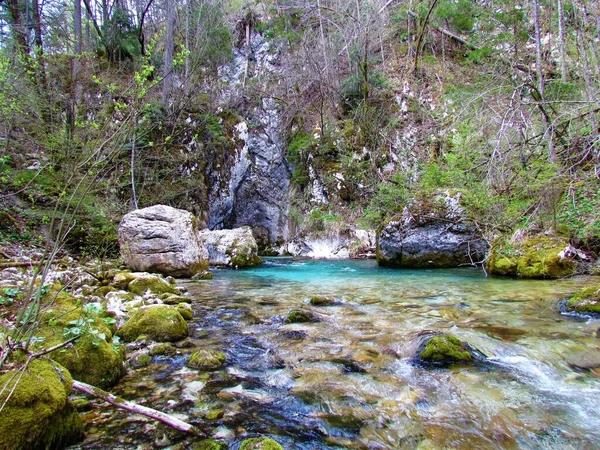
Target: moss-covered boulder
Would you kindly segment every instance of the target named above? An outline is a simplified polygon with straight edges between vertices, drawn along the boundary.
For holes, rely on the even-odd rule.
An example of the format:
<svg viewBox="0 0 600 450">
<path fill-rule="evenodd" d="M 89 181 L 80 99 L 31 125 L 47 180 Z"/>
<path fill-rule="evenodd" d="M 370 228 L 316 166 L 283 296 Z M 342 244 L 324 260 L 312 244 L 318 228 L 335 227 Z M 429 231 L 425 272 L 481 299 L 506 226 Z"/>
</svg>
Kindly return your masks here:
<svg viewBox="0 0 600 450">
<path fill-rule="evenodd" d="M 205 439 L 195 443 L 191 445 L 191 450 L 227 450 L 228 446 L 226 443 L 220 442 L 213 439 Z"/>
<path fill-rule="evenodd" d="M 167 305 L 154 305 L 136 311 L 133 315 L 118 331 L 118 335 L 128 342 L 136 340 L 138 337 L 143 335 L 157 342 L 174 342 L 183 339 L 188 336 L 189 331 L 187 323 L 175 307 Z"/>
<path fill-rule="evenodd" d="M 600 286 L 592 286 L 581 290 L 566 301 L 566 308 L 571 311 L 582 313 L 591 313 L 600 315 Z"/>
<path fill-rule="evenodd" d="M 280 444 L 274 440 L 263 436 L 263 437 L 245 439 L 240 446 L 240 450 L 284 450 Z"/>
<path fill-rule="evenodd" d="M 111 285 L 119 289 L 127 290 L 130 282 L 136 279 L 136 275 L 129 271 L 123 271 L 117 273 L 113 278 Z"/>
<path fill-rule="evenodd" d="M 227 358 L 225 354 L 217 350 L 203 349 L 190 354 L 191 355 L 185 363 L 186 366 L 194 369 L 203 370 L 216 370 L 222 367 L 226 362 Z"/>
<path fill-rule="evenodd" d="M 417 353 L 417 359 L 421 362 L 443 366 L 458 363 L 471 363 L 475 361 L 475 357 L 473 351 L 469 345 L 453 335 L 446 334 L 431 336 L 420 348 Z"/>
<path fill-rule="evenodd" d="M 142 295 L 149 291 L 150 293 L 159 295 L 164 293 L 175 294 L 180 294 L 179 290 L 160 275 L 144 273 L 135 276 L 137 277 L 128 283 L 128 290 L 135 295 Z"/>
<path fill-rule="evenodd" d="M 511 276 L 526 278 L 540 278 L 553 279 L 573 275 L 576 269 L 575 262 L 565 255 L 565 249 L 569 247 L 568 239 L 562 237 L 541 235 L 530 237 L 525 236 L 511 239 L 496 239 L 491 247 L 486 263 L 486 267 L 489 273 L 494 275 Z"/>
<path fill-rule="evenodd" d="M 50 353 L 50 357 L 68 369 L 72 376 L 76 379 L 103 388 L 107 388 L 115 385 L 125 373 L 124 361 L 125 357 L 124 347 L 113 340 L 113 330 L 110 324 L 114 319 L 104 315 L 102 311 L 77 305 L 75 299 L 66 293 L 62 293 L 55 297 L 52 305 L 40 317 L 40 326 L 37 331 L 38 336 L 45 339 L 37 345 L 40 349 L 48 348 L 61 343 L 74 336 L 80 336 L 73 343 Z"/>
<path fill-rule="evenodd" d="M 8 395 L 13 392 L 0 414 L 0 448 L 13 450 L 58 449 L 79 441 L 83 436 L 83 424 L 68 399 L 71 389 L 72 379 L 67 370 L 58 365 L 47 360 L 32 360 L 23 372 L 9 371 L 0 377 L 0 386 L 6 387 L 0 395 L 0 405 L 4 404 Z"/>
<path fill-rule="evenodd" d="M 259 265 L 262 261 L 258 254 L 258 247 L 253 235 L 251 227 L 245 226 L 243 227 L 227 230 L 201 230 L 198 235 L 202 243 L 208 251 L 210 265 L 234 267 L 246 267 Z"/>
<path fill-rule="evenodd" d="M 318 318 L 310 311 L 302 309 L 295 309 L 290 311 L 285 319 L 285 323 L 289 324 L 294 323 L 301 323 L 318 322 Z"/>
<path fill-rule="evenodd" d="M 192 320 L 193 316 L 193 311 L 191 305 L 187 303 L 181 303 L 176 306 L 177 310 L 186 321 Z"/>
</svg>

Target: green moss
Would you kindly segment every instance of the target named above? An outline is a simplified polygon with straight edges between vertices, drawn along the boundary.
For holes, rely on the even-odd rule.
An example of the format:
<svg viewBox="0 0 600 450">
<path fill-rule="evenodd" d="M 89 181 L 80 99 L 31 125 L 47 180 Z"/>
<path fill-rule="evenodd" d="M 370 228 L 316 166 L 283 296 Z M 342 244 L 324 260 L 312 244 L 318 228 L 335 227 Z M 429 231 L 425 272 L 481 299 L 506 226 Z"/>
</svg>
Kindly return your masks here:
<svg viewBox="0 0 600 450">
<path fill-rule="evenodd" d="M 541 236 L 528 237 L 519 243 L 512 244 L 502 240 L 496 241 L 492 247 L 485 266 L 491 274 L 506 276 L 516 276 L 526 278 L 558 278 L 572 275 L 575 271 L 576 267 L 574 262 L 567 258 L 562 258 L 558 255 L 569 243 L 567 239 L 555 236 Z"/>
<path fill-rule="evenodd" d="M 594 286 L 592 287 L 585 288 L 579 291 L 568 300 L 566 304 L 567 308 L 576 312 L 600 314 L 600 286 Z"/>
<path fill-rule="evenodd" d="M 224 417 L 224 410 L 222 409 L 213 409 L 206 413 L 205 416 L 206 419 L 211 421 L 218 420 Z"/>
<path fill-rule="evenodd" d="M 72 378 L 67 370 L 46 360 L 33 360 L 21 374 L 11 370 L 0 377 L 0 386 L 7 387 L 0 396 L 0 404 L 4 403 L 9 392 L 14 391 L 1 413 L 0 428 L 0 448 L 21 450 L 59 448 L 75 443 L 83 437 L 83 425 L 78 415 L 68 400 L 68 396 L 71 391 Z"/>
<path fill-rule="evenodd" d="M 213 350 L 204 350 L 204 349 L 193 353 L 186 362 L 185 365 L 191 368 L 201 370 L 215 370 L 221 368 L 225 363 L 227 358 L 225 354 L 219 351 Z"/>
<path fill-rule="evenodd" d="M 290 312 L 286 318 L 285 323 L 303 323 L 312 322 L 316 321 L 314 315 L 309 311 L 298 309 L 290 311 Z"/>
<path fill-rule="evenodd" d="M 259 437 L 257 438 L 253 438 L 245 439 L 240 446 L 240 450 L 284 450 L 282 446 L 274 440 L 266 437 Z"/>
<path fill-rule="evenodd" d="M 161 297 L 165 304 L 172 305 L 176 305 L 180 303 L 191 303 L 191 298 L 178 295 L 170 294 L 164 294 Z"/>
<path fill-rule="evenodd" d="M 133 358 L 134 359 L 130 361 L 131 366 L 135 368 L 140 368 L 145 367 L 151 364 L 152 360 L 152 357 L 148 354 L 140 354 Z"/>
<path fill-rule="evenodd" d="M 133 315 L 119 330 L 117 334 L 128 342 L 136 340 L 140 336 L 144 335 L 153 340 L 159 342 L 173 342 L 183 339 L 188 336 L 189 330 L 186 322 L 175 307 L 166 305 L 157 305 L 143 309 L 139 309 Z"/>
<path fill-rule="evenodd" d="M 171 355 L 176 354 L 177 350 L 174 346 L 169 343 L 160 343 L 151 348 L 148 353 L 150 356 L 165 355 Z"/>
<path fill-rule="evenodd" d="M 104 297 L 107 293 L 111 292 L 115 292 L 118 290 L 117 289 L 111 286 L 101 286 L 94 291 L 94 295 L 101 297 Z"/>
<path fill-rule="evenodd" d="M 207 439 L 194 443 L 191 448 L 193 450 L 227 450 L 228 448 L 227 444 L 211 439 Z"/>
<path fill-rule="evenodd" d="M 152 274 L 143 274 L 130 281 L 128 287 L 129 291 L 137 295 L 142 295 L 148 291 L 154 294 L 161 294 L 165 293 L 178 294 L 180 293 L 177 288 L 173 286 L 161 276 Z"/>
<path fill-rule="evenodd" d="M 137 278 L 135 275 L 128 271 L 124 271 L 118 273 L 114 276 L 112 281 L 112 285 L 119 289 L 128 289 L 129 283 Z"/>
<path fill-rule="evenodd" d="M 435 336 L 428 340 L 423 350 L 419 352 L 418 357 L 424 361 L 439 363 L 466 362 L 472 362 L 474 358 L 462 341 L 456 337 L 451 335 L 443 335 L 439 336 Z"/>
</svg>

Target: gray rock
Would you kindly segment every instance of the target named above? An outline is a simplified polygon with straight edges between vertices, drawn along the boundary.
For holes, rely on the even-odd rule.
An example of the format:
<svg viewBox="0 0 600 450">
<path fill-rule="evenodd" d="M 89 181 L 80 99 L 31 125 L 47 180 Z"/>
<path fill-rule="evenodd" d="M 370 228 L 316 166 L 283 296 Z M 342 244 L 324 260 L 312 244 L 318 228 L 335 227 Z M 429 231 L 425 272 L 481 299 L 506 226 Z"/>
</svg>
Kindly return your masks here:
<svg viewBox="0 0 600 450">
<path fill-rule="evenodd" d="M 195 217 L 190 212 L 163 205 L 156 205 L 151 207 L 136 210 L 124 216 L 119 226 L 119 242 L 121 255 L 126 265 L 134 270 L 153 272 L 176 276 L 191 276 L 207 268 L 208 260 L 208 253 L 198 241 Z"/>
<path fill-rule="evenodd" d="M 404 209 L 400 220 L 389 221 L 378 236 L 377 258 L 380 265 L 411 268 L 427 268 L 456 267 L 482 261 L 487 250 L 487 244 L 467 221 L 460 203 L 460 194 L 454 194 L 444 191 L 426 199 L 417 199 Z"/>
<path fill-rule="evenodd" d="M 209 253 L 209 265 L 236 267 L 244 267 L 256 265 L 262 262 L 257 253 L 258 248 L 250 227 L 241 227 L 236 229 L 226 230 L 203 230 L 198 233 L 199 240 Z"/>
</svg>

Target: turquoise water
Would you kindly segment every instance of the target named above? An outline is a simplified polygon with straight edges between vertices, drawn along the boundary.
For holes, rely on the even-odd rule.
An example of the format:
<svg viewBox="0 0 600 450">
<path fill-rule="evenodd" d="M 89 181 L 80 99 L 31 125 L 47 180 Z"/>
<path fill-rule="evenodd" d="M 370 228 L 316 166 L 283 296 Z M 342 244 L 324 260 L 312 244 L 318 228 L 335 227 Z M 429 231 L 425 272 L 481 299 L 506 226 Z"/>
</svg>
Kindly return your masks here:
<svg viewBox="0 0 600 450">
<path fill-rule="evenodd" d="M 115 390 L 122 396 L 177 414 L 236 449 L 245 437 L 267 434 L 289 449 L 438 449 L 449 448 L 474 449 L 600 449 L 600 419 L 597 410 L 600 400 L 600 372 L 573 370 L 573 361 L 582 352 L 600 353 L 600 341 L 595 336 L 599 321 L 560 315 L 558 302 L 583 286 L 600 283 L 598 279 L 579 278 L 551 281 L 532 281 L 490 278 L 478 269 L 428 270 L 415 271 L 381 268 L 370 260 L 322 261 L 268 258 L 262 266 L 246 270 L 215 270 L 213 281 L 181 281 L 193 298 L 194 319 L 190 322 L 191 336 L 187 348 L 178 349 L 178 356 L 154 358 L 150 367 L 133 370 Z M 424 331 L 451 332 L 486 354 L 487 362 L 473 367 L 457 366 L 446 369 L 423 368 L 412 361 Z M 131 448 L 154 446 L 161 429 L 151 424 L 133 424 L 117 413 L 104 425 L 91 426 L 87 449 L 98 445 Z M 226 352 L 229 362 L 222 372 L 200 373 L 183 367 L 183 362 L 194 348 L 213 348 Z M 319 322 L 287 325 L 284 318 L 291 309 L 309 309 Z M 191 448 L 191 440 L 168 432 L 166 448 Z M 327 296 L 335 302 L 332 306 L 311 307 L 309 300 L 314 295 Z M 215 409 L 223 410 L 222 418 L 207 421 L 206 413 Z"/>
</svg>

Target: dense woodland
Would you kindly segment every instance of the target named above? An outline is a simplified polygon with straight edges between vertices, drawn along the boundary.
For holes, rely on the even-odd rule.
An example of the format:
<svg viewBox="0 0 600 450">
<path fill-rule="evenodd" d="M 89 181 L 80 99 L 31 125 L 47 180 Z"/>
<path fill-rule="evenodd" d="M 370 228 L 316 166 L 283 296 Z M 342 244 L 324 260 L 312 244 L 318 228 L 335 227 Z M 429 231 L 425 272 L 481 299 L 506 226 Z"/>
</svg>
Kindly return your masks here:
<svg viewBox="0 0 600 450">
<path fill-rule="evenodd" d="M 400 211 L 410 198 L 441 187 L 462 190 L 472 218 L 486 235 L 511 232 L 520 227 L 558 231 L 589 250 L 597 249 L 599 229 L 598 104 L 600 18 L 596 2 L 543 2 L 403 1 L 309 2 L 295 1 L 235 2 L 170 0 L 81 2 L 1 0 L 0 109 L 1 135 L 2 241 L 41 244 L 40 230 L 53 223 L 52 238 L 69 229 L 68 243 L 77 250 L 93 254 L 115 250 L 115 226 L 122 214 L 138 206 L 165 203 L 201 214 L 207 210 L 207 170 L 232 148 L 232 128 L 239 116 L 267 92 L 276 99 L 283 118 L 287 157 L 292 169 L 293 206 L 289 215 L 298 230 L 342 228 L 349 222 L 373 229 Z M 246 69 L 237 94 L 222 104 L 216 87 L 235 50 L 246 57 Z M 278 73 L 260 84 L 250 45 L 255 35 L 268 41 L 278 56 Z M 326 204 L 311 199 L 309 168 L 316 173 L 328 196 Z"/>
</svg>

